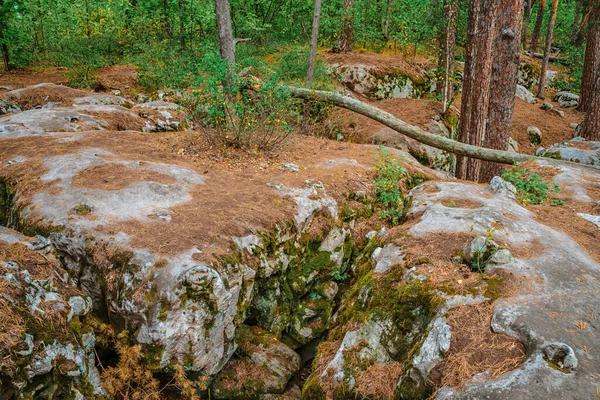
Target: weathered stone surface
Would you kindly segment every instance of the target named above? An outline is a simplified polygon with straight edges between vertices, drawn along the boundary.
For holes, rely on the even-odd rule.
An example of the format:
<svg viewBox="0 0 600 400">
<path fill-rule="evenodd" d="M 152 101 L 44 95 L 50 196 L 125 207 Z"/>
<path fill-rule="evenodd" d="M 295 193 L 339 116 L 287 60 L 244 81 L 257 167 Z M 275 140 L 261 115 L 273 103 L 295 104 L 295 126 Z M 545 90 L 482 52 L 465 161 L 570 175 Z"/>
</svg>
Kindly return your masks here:
<svg viewBox="0 0 600 400">
<path fill-rule="evenodd" d="M 506 181 L 499 176 L 495 176 L 490 182 L 490 189 L 492 192 L 501 194 L 513 199 L 515 199 L 517 191 L 515 187 L 512 183 Z"/>
<path fill-rule="evenodd" d="M 217 376 L 213 385 L 213 395 L 219 399 L 246 399 L 269 394 L 283 394 L 292 375 L 300 369 L 300 356 L 288 347 L 277 340 L 272 334 L 257 327 L 251 327 L 242 324 L 236 331 L 236 340 L 238 344 L 237 357 L 231 360 Z"/>
<path fill-rule="evenodd" d="M 565 142 L 554 145 L 544 152 L 545 157 L 557 158 L 583 164 L 594 165 L 600 165 L 600 142 L 588 141 L 582 138 L 575 138 Z"/>
<path fill-rule="evenodd" d="M 382 145 L 395 148 L 409 153 L 423 164 L 435 169 L 445 171 L 453 171 L 455 160 L 455 156 L 452 154 L 421 143 L 389 128 L 385 128 L 373 135 L 373 143 L 377 145 Z M 432 133 L 446 137 L 450 137 L 450 133 L 441 122 L 433 121 L 428 128 Z"/>
<path fill-rule="evenodd" d="M 3 393 L 12 393 L 24 398 L 35 398 L 41 392 L 57 396 L 79 389 L 90 397 L 105 394 L 98 377 L 94 354 L 95 334 L 89 324 L 91 305 L 91 299 L 64 282 L 67 272 L 59 266 L 53 254 L 47 251 L 46 246 L 39 248 L 39 243 L 43 238 L 29 238 L 5 228 L 0 228 L 0 285 L 2 292 L 0 299 L 0 314 L 2 318 L 0 329 L 0 378 Z"/>
<path fill-rule="evenodd" d="M 579 103 L 579 95 L 565 91 L 561 91 L 554 96 L 553 100 L 559 103 L 562 108 L 566 108 L 577 107 Z"/>
<path fill-rule="evenodd" d="M 516 97 L 517 97 L 524 101 L 531 104 L 535 104 L 537 101 L 535 97 L 526 87 L 519 85 L 517 85 L 516 93 Z"/>
<path fill-rule="evenodd" d="M 529 128 L 528 126 L 527 132 L 529 140 L 532 144 L 537 145 L 541 144 L 542 140 L 542 133 L 540 129 L 534 126 L 530 126 Z"/>
<path fill-rule="evenodd" d="M 399 98 L 418 98 L 426 91 L 430 89 L 431 85 L 427 82 L 426 78 L 421 78 L 420 82 L 415 82 L 412 78 L 401 74 L 382 71 L 379 67 L 359 64 L 334 64 L 330 66 L 330 74 L 334 75 L 340 81 L 349 89 L 354 92 L 376 99 Z M 424 72 L 422 76 L 426 76 Z"/>
<path fill-rule="evenodd" d="M 548 245 L 536 257 L 527 259 L 518 259 L 497 267 L 543 280 L 543 284 L 535 285 L 531 293 L 520 297 L 517 302 L 500 300 L 496 303 L 492 324 L 493 331 L 506 333 L 521 340 L 527 348 L 528 359 L 522 366 L 489 382 L 468 384 L 464 391 L 443 388 L 436 397 L 440 399 L 467 399 L 544 398 L 553 396 L 557 389 L 567 391 L 572 398 L 587 398 L 593 395 L 596 386 L 591 377 L 600 367 L 590 356 L 600 345 L 591 338 L 597 329 L 590 326 L 585 330 L 567 328 L 579 321 L 589 321 L 588 310 L 599 308 L 598 297 L 594 294 L 600 282 L 600 265 L 577 243 L 566 234 L 543 225 L 536 221 L 533 214 L 511 200 L 499 195 L 492 195 L 484 188 L 455 183 L 424 184 L 421 191 L 415 191 L 411 213 L 423 213 L 421 221 L 409 230 L 410 234 L 419 236 L 434 232 L 469 232 L 471 228 L 480 233 L 485 232 L 492 223 L 501 223 L 502 228 L 494 232 L 494 240 L 507 244 L 508 248 L 525 246 L 538 240 Z M 550 343 L 563 343 L 575 350 L 578 342 L 590 346 L 588 352 L 577 352 L 578 364 L 574 373 L 565 373 L 551 367 L 545 359 L 545 348 Z M 482 202 L 483 207 L 475 209 L 448 209 L 441 204 L 440 199 L 462 197 Z M 553 319 L 535 318 L 531 316 L 555 314 Z M 431 184 L 439 191 L 424 190 Z M 587 276 L 584 281 L 579 281 L 578 276 Z"/>
</svg>

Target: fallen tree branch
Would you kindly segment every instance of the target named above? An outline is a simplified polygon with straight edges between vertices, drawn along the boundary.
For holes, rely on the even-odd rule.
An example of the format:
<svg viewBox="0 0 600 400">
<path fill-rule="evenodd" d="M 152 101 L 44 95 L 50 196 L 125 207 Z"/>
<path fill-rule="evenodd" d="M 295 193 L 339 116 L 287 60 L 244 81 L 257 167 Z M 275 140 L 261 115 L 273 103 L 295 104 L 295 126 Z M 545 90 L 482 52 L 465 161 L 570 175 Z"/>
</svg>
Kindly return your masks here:
<svg viewBox="0 0 600 400">
<path fill-rule="evenodd" d="M 338 106 L 355 112 L 375 120 L 392 129 L 424 144 L 459 155 L 487 161 L 505 164 L 512 164 L 532 160 L 542 160 L 551 165 L 582 165 L 571 162 L 511 152 L 480 147 L 463 143 L 441 136 L 429 133 L 415 126 L 406 123 L 387 112 L 363 102 L 337 93 L 289 86 L 284 86 L 293 96 L 309 100 L 329 102 Z M 596 169 L 599 167 L 587 166 Z"/>
<path fill-rule="evenodd" d="M 528 155 L 484 148 L 459 142 L 445 137 L 429 133 L 415 126 L 410 125 L 399 119 L 387 112 L 363 102 L 337 93 L 286 86 L 293 96 L 311 100 L 325 101 L 361 114 L 375 120 L 392 129 L 424 144 L 459 155 L 466 156 L 482 160 L 506 164 L 511 164 L 528 160 L 533 157 Z"/>
</svg>

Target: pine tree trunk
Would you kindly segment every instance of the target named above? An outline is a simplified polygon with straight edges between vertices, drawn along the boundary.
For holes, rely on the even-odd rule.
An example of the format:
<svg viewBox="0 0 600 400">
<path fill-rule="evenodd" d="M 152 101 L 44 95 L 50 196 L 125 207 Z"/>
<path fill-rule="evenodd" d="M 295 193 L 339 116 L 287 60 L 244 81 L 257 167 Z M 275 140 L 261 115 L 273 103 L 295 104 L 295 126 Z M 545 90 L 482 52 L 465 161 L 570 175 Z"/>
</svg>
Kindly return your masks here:
<svg viewBox="0 0 600 400">
<path fill-rule="evenodd" d="M 354 12 L 354 0 L 344 0 L 344 3 L 342 15 L 342 21 L 340 34 L 332 51 L 336 53 L 348 52 L 352 52 L 352 44 L 353 28 L 354 20 L 353 16 Z"/>
<path fill-rule="evenodd" d="M 531 40 L 530 52 L 534 54 L 537 50 L 538 42 L 545 11 L 546 4 L 546 0 L 539 0 L 538 13 L 536 23 L 533 34 Z"/>
<path fill-rule="evenodd" d="M 8 70 L 12 69 L 10 61 L 10 54 L 8 46 L 6 43 L 5 38 L 4 31 L 2 26 L 0 26 L 0 39 L 2 42 L 1 49 L 2 47 L 2 53 L 5 69 L 5 71 L 10 71 Z"/>
<path fill-rule="evenodd" d="M 574 40 L 575 47 L 580 48 L 582 47 L 586 39 L 586 34 L 589 21 L 592 11 L 592 7 L 595 5 L 593 0 L 589 0 L 583 3 L 583 16 L 581 20 L 577 34 Z"/>
<path fill-rule="evenodd" d="M 589 97 L 592 96 L 592 91 L 596 72 L 600 63 L 600 4 L 594 5 L 594 7 L 590 16 L 587 41 L 582 77 L 580 95 L 580 100 L 578 108 L 579 111 L 585 112 L 589 102 Z"/>
<path fill-rule="evenodd" d="M 583 125 L 581 136 L 588 140 L 600 141 L 600 67 L 597 67 L 594 76 L 595 80 L 593 88 L 588 99 L 588 106 L 586 107 L 587 111 Z"/>
<path fill-rule="evenodd" d="M 495 35 L 496 1 L 492 0 L 474 0 L 470 2 L 469 13 L 468 34 L 465 54 L 466 58 L 465 65 L 459 138 L 460 142 L 482 147 L 485 135 L 486 122 L 489 106 L 492 64 L 492 47 Z M 457 157 L 456 176 L 460 179 L 479 181 L 481 162 L 475 159 L 462 156 Z"/>
<path fill-rule="evenodd" d="M 550 19 L 548 24 L 548 28 L 545 45 L 544 58 L 542 64 L 540 75 L 538 93 L 537 97 L 543 100 L 545 96 L 546 74 L 550 58 L 551 46 L 552 45 L 554 26 L 555 24 L 559 0 L 553 0 L 552 3 L 550 15 Z"/>
<path fill-rule="evenodd" d="M 443 4 L 444 10 L 444 18 L 445 26 L 440 39 L 440 56 L 438 62 L 438 70 L 442 72 L 443 78 L 437 82 L 437 92 L 443 95 L 443 112 L 445 113 L 448 109 L 450 100 L 453 95 L 453 84 L 450 78 L 454 72 L 453 66 L 455 59 L 455 54 L 454 49 L 456 42 L 456 20 L 458 12 L 458 0 L 445 0 Z"/>
<path fill-rule="evenodd" d="M 494 45 L 494 52 L 492 65 L 491 94 L 486 130 L 483 147 L 501 150 L 508 150 L 514 109 L 516 88 L 518 81 L 518 72 L 520 61 L 520 43 L 524 6 L 524 0 L 502 0 L 498 6 L 497 29 Z M 479 178 L 479 182 L 488 182 L 495 176 L 501 174 L 503 168 L 501 164 L 486 162 L 482 162 L 481 170 Z"/>
<path fill-rule="evenodd" d="M 230 12 L 229 0 L 215 0 L 216 21 L 219 38 L 219 42 L 220 54 L 222 58 L 227 60 L 230 68 L 233 69 L 235 66 L 235 46 L 233 38 L 233 33 Z"/>
<path fill-rule="evenodd" d="M 178 0 L 179 21 L 180 23 L 179 31 L 180 41 L 181 50 L 185 50 L 186 46 L 185 37 L 185 27 L 183 15 L 183 0 Z"/>
<path fill-rule="evenodd" d="M 392 0 L 387 0 L 385 23 L 384 24 L 384 35 L 387 40 L 389 40 L 390 36 L 390 24 L 391 20 L 390 16 L 391 12 L 391 8 Z"/>
<path fill-rule="evenodd" d="M 527 45 L 528 37 L 528 31 L 530 23 L 532 11 L 533 4 L 533 0 L 527 0 L 525 14 L 525 20 L 524 25 L 522 31 L 522 45 L 523 49 L 525 49 Z"/>
<path fill-rule="evenodd" d="M 306 85 L 309 89 L 312 85 L 316 61 L 316 57 L 318 46 L 318 40 L 320 20 L 321 0 L 315 0 L 315 5 L 314 10 L 312 30 L 309 59 L 307 76 Z"/>
</svg>

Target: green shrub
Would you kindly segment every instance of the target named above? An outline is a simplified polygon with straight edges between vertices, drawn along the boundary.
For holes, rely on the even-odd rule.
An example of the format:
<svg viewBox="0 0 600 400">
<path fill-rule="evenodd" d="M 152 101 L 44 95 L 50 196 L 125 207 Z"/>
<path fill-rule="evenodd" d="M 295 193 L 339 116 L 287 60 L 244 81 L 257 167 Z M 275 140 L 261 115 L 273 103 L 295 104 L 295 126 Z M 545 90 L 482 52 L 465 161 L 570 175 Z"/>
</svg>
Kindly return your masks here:
<svg viewBox="0 0 600 400">
<path fill-rule="evenodd" d="M 196 120 L 200 120 L 208 139 L 213 143 L 230 147 L 261 150 L 270 150 L 282 144 L 289 138 L 298 119 L 297 102 L 287 90 L 278 85 L 274 76 L 264 77 L 259 83 L 252 77 L 229 73 L 226 63 L 215 53 L 208 53 L 202 61 L 203 65 L 210 66 L 208 71 L 197 80 L 198 88 L 194 106 Z"/>
<path fill-rule="evenodd" d="M 551 189 L 552 190 L 558 193 L 560 189 L 557 184 L 550 185 L 546 184 L 538 174 L 531 173 L 518 166 L 513 166 L 512 168 L 503 172 L 502 177 L 505 180 L 513 184 L 517 190 L 518 200 L 521 202 L 531 204 L 540 204 L 547 200 Z M 557 202 L 555 205 L 560 205 Z"/>
<path fill-rule="evenodd" d="M 398 225 L 403 218 L 405 206 L 405 199 L 401 184 L 404 177 L 404 172 L 402 167 L 397 159 L 390 156 L 386 150 L 382 150 L 376 157 L 376 162 L 374 168 L 376 175 L 374 186 L 375 201 L 380 208 L 380 217 L 387 220 L 393 225 Z"/>
</svg>

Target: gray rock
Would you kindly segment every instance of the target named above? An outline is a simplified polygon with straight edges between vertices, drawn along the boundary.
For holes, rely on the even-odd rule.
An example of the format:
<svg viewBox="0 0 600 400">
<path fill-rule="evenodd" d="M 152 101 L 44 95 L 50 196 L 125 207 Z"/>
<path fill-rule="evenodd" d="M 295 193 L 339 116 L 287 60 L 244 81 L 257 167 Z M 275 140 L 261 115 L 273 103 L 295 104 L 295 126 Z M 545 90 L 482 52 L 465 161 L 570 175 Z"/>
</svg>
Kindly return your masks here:
<svg viewBox="0 0 600 400">
<path fill-rule="evenodd" d="M 516 97 L 517 97 L 531 104 L 535 104 L 537 101 L 534 95 L 525 87 L 521 85 L 517 85 L 516 93 Z"/>
<path fill-rule="evenodd" d="M 551 157 L 583 164 L 594 165 L 600 165 L 600 142 L 591 141 L 587 141 L 582 138 L 574 138 L 568 141 L 554 145 L 545 152 L 546 155 Z"/>
<path fill-rule="evenodd" d="M 510 136 L 509 142 L 509 146 L 508 151 L 514 152 L 517 153 L 519 152 L 519 145 L 518 141 L 511 137 Z"/>
<path fill-rule="evenodd" d="M 579 125 L 580 124 L 575 123 L 571 123 L 569 124 L 570 128 L 575 129 L 577 129 Z"/>
<path fill-rule="evenodd" d="M 280 167 L 281 170 L 287 170 L 293 172 L 299 172 L 300 168 L 295 164 L 287 162 Z"/>
<path fill-rule="evenodd" d="M 529 140 L 532 144 L 537 145 L 541 144 L 542 140 L 542 133 L 539 128 L 538 128 L 534 126 L 530 126 L 527 130 Z"/>
<path fill-rule="evenodd" d="M 579 103 L 579 95 L 565 91 L 561 91 L 556 94 L 553 99 L 554 101 L 559 103 L 560 107 L 565 108 L 576 107 Z"/>
<path fill-rule="evenodd" d="M 577 368 L 578 362 L 577 358 L 572 348 L 564 343 L 549 343 L 543 347 L 543 351 L 545 358 L 549 361 L 554 363 L 560 367 L 570 370 Z"/>
<path fill-rule="evenodd" d="M 547 102 L 544 102 L 540 108 L 543 110 L 548 111 L 554 109 L 554 107 L 551 103 Z"/>
<path fill-rule="evenodd" d="M 555 109 L 553 109 L 549 111 L 551 112 L 551 113 L 558 116 L 562 118 L 565 118 L 565 112 L 561 110 Z"/>
<path fill-rule="evenodd" d="M 489 187 L 492 192 L 500 194 L 508 197 L 515 200 L 517 191 L 515 187 L 512 183 L 506 181 L 499 176 L 495 176 L 490 182 L 490 187 Z"/>
<path fill-rule="evenodd" d="M 536 156 L 541 157 L 546 153 L 546 149 L 542 146 L 541 146 L 536 150 L 535 154 Z"/>
<path fill-rule="evenodd" d="M 474 240 L 469 243 L 463 250 L 465 263 L 470 266 L 478 266 L 481 268 L 496 251 L 500 247 L 497 243 L 485 236 L 476 236 Z"/>
<path fill-rule="evenodd" d="M 489 265 L 494 266 L 503 265 L 508 264 L 514 261 L 514 257 L 508 249 L 499 249 L 495 251 L 487 261 Z"/>
<path fill-rule="evenodd" d="M 375 265 L 374 272 L 377 273 L 384 273 L 388 271 L 392 266 L 399 263 L 403 261 L 406 254 L 403 250 L 393 244 L 389 244 L 382 248 L 378 247 L 373 251 L 372 258 L 373 264 Z"/>
<path fill-rule="evenodd" d="M 0 100 L 0 115 L 11 113 L 17 113 L 22 111 L 20 107 L 15 103 L 8 101 Z"/>
<path fill-rule="evenodd" d="M 443 356 L 450 349 L 451 335 L 450 328 L 444 317 L 438 317 L 431 323 L 429 332 L 417 356 L 413 358 L 413 365 L 419 374 L 420 381 L 426 382 L 429 374 L 434 367 L 441 361 Z"/>
</svg>

